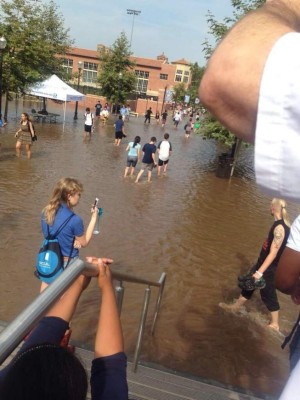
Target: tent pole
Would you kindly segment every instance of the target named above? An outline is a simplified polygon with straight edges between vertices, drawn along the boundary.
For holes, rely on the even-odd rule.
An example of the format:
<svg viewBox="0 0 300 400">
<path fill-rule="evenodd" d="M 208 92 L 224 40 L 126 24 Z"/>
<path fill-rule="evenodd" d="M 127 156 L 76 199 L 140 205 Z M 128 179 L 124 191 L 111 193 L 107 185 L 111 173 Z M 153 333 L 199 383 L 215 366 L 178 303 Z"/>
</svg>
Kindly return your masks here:
<svg viewBox="0 0 300 400">
<path fill-rule="evenodd" d="M 63 126 L 63 131 L 65 126 L 66 111 L 66 101 L 64 101 L 64 111 Z"/>
</svg>

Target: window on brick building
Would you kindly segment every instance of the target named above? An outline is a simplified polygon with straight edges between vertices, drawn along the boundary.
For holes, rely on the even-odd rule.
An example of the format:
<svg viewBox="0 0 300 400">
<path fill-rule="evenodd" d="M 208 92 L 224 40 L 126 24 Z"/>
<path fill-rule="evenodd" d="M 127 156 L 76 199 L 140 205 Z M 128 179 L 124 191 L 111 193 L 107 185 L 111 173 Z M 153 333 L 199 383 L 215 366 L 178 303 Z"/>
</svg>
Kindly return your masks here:
<svg viewBox="0 0 300 400">
<path fill-rule="evenodd" d="M 182 75 L 176 75 L 175 77 L 175 81 L 178 82 L 182 82 Z"/>
<path fill-rule="evenodd" d="M 168 80 L 168 74 L 160 74 L 160 79 L 163 80 Z"/>
<path fill-rule="evenodd" d="M 147 92 L 147 90 L 149 79 L 149 71 L 135 70 L 135 75 L 137 76 L 136 87 L 136 92 L 145 93 Z"/>
<path fill-rule="evenodd" d="M 67 75 L 67 79 L 71 79 L 73 71 L 73 59 L 68 59 L 64 58 L 63 60 L 62 58 L 62 65 L 65 70 Z"/>
<path fill-rule="evenodd" d="M 188 76 L 184 76 L 183 81 L 184 83 L 188 83 L 189 81 L 189 77 Z"/>
<path fill-rule="evenodd" d="M 96 83 L 97 81 L 97 77 L 98 65 L 97 63 L 85 62 L 84 63 L 82 75 L 82 82 L 87 83 Z"/>
</svg>

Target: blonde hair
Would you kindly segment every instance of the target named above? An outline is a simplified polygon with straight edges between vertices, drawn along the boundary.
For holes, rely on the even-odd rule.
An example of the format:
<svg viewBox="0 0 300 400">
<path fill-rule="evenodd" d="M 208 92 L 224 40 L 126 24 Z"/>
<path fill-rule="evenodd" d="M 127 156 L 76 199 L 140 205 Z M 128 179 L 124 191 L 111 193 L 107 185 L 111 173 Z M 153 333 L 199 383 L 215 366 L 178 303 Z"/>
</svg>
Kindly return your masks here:
<svg viewBox="0 0 300 400">
<path fill-rule="evenodd" d="M 285 200 L 276 198 L 273 198 L 272 202 L 271 203 L 276 209 L 276 211 L 281 213 L 283 219 L 286 225 L 290 227 L 291 225 L 288 213 L 286 209 L 286 207 L 287 205 Z"/>
<path fill-rule="evenodd" d="M 68 196 L 73 195 L 77 193 L 82 193 L 83 189 L 83 185 L 76 179 L 72 178 L 61 178 L 57 183 L 53 191 L 52 195 L 48 204 L 43 210 L 44 217 L 47 224 L 51 225 L 54 221 L 55 216 L 58 209 L 62 202 L 68 204 Z"/>
</svg>

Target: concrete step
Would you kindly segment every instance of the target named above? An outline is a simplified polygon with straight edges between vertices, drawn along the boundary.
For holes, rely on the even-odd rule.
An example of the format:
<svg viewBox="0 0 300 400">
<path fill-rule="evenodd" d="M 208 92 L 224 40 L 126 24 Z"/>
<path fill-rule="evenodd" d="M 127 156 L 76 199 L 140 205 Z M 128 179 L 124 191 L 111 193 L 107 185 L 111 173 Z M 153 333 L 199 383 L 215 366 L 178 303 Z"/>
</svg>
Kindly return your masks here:
<svg viewBox="0 0 300 400">
<path fill-rule="evenodd" d="M 129 399 L 132 400 L 217 400 L 261 400 L 257 397 L 248 395 L 224 388 L 204 383 L 196 379 L 189 378 L 173 373 L 142 365 L 139 365 L 136 373 L 132 372 L 132 363 L 128 362 L 127 374 L 129 390 Z M 76 348 L 76 353 L 79 357 L 85 366 L 87 371 L 90 367 L 93 356 L 93 353 L 87 350 Z"/>
</svg>

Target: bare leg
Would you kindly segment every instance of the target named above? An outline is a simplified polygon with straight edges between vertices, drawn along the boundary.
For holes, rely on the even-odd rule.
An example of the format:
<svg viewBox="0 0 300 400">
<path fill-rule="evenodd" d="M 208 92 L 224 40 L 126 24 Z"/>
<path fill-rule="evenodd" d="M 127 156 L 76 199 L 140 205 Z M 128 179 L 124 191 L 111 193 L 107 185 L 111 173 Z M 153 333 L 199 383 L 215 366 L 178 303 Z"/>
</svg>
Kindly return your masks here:
<svg viewBox="0 0 300 400">
<path fill-rule="evenodd" d="M 126 167 L 125 169 L 124 178 L 127 176 L 129 169 L 129 167 Z"/>
<path fill-rule="evenodd" d="M 31 158 L 31 145 L 30 144 L 26 144 L 26 148 L 28 160 L 29 159 Z"/>
<path fill-rule="evenodd" d="M 48 284 L 44 282 L 42 282 L 41 285 L 40 289 L 40 293 L 48 287 Z"/>
<path fill-rule="evenodd" d="M 167 170 L 168 164 L 164 164 L 164 169 L 163 173 L 166 174 L 167 172 Z"/>
<path fill-rule="evenodd" d="M 160 176 L 161 168 L 161 166 L 158 166 L 158 171 L 157 169 L 158 175 L 159 176 Z"/>
<path fill-rule="evenodd" d="M 271 312 L 271 322 L 268 326 L 273 329 L 277 331 L 279 331 L 279 311 L 275 311 Z"/>
<path fill-rule="evenodd" d="M 131 170 L 130 176 L 132 177 L 134 175 L 134 171 L 135 169 L 132 165 Z"/>
<path fill-rule="evenodd" d="M 137 176 L 136 181 L 135 179 L 135 183 L 139 183 L 138 182 L 144 171 L 142 168 Z"/>
<path fill-rule="evenodd" d="M 148 170 L 148 182 L 150 182 L 151 181 L 152 171 Z"/>
<path fill-rule="evenodd" d="M 21 149 L 21 142 L 17 141 L 16 146 L 16 156 L 19 157 L 20 157 Z"/>
</svg>

